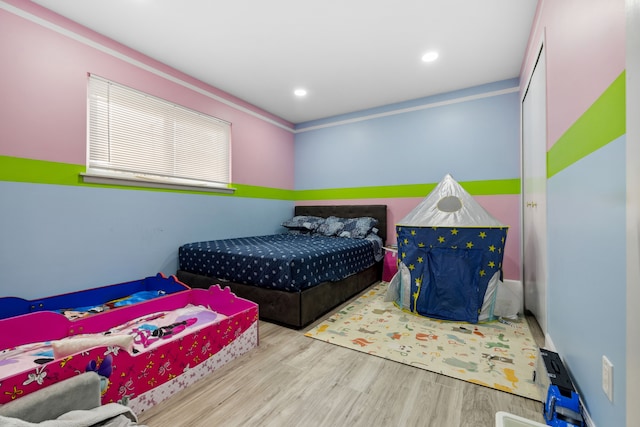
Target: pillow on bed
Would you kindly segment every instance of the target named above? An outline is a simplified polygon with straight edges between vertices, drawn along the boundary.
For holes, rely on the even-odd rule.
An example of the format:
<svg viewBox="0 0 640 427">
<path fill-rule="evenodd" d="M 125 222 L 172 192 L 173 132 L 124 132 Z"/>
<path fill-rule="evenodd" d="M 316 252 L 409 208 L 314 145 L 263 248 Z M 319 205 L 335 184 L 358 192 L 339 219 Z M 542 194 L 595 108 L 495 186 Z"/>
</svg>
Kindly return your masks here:
<svg viewBox="0 0 640 427">
<path fill-rule="evenodd" d="M 370 217 L 360 217 L 358 218 L 349 218 L 343 220 L 344 225 L 343 229 L 339 232 L 339 237 L 353 238 L 364 239 L 375 227 L 378 223 L 377 219 Z"/>
<path fill-rule="evenodd" d="M 344 226 L 343 218 L 339 218 L 334 216 L 330 216 L 325 219 L 323 223 L 317 228 L 316 233 L 326 236 L 336 236 L 340 233 Z"/>
<path fill-rule="evenodd" d="M 324 222 L 324 218 L 313 216 L 300 215 L 302 216 L 296 216 L 282 223 L 282 226 L 291 230 L 306 232 L 310 232 L 314 231 Z"/>
</svg>

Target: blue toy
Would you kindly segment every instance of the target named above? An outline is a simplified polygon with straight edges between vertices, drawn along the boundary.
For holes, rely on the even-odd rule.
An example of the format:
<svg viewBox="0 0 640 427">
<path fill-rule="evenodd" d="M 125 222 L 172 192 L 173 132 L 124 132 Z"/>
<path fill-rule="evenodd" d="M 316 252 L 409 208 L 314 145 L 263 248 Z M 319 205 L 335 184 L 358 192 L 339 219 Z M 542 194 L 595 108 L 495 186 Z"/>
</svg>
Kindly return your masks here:
<svg viewBox="0 0 640 427">
<path fill-rule="evenodd" d="M 583 419 L 580 413 L 580 407 L 579 396 L 574 390 L 566 397 L 556 385 L 551 385 L 548 390 L 548 394 L 544 410 L 544 415 L 547 425 L 557 427 L 584 427 Z"/>
<path fill-rule="evenodd" d="M 578 393 L 576 392 L 568 374 L 558 354 L 544 349 L 540 349 L 540 356 L 546 370 L 546 378 L 549 382 L 546 401 L 543 410 L 543 414 L 547 425 L 555 427 L 583 427 L 585 426 L 581 412 L 581 407 Z"/>
</svg>

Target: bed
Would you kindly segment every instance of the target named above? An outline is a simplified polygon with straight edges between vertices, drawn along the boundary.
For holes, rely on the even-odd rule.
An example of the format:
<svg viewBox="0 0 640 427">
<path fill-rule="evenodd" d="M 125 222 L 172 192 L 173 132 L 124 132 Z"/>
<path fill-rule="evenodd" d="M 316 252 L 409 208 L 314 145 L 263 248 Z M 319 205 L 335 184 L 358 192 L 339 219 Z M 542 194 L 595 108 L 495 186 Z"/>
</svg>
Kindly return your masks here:
<svg viewBox="0 0 640 427">
<path fill-rule="evenodd" d="M 264 275 L 260 273 L 255 281 L 219 273 L 222 269 L 218 268 L 215 263 L 220 262 L 218 250 L 212 250 L 213 245 L 221 245 L 220 241 L 187 243 L 179 248 L 179 267 L 177 278 L 192 288 L 207 288 L 213 284 L 229 287 L 235 295 L 258 303 L 260 319 L 298 329 L 306 326 L 333 308 L 380 280 L 382 273 L 382 257 L 361 264 L 357 271 L 348 271 L 340 277 L 330 277 L 334 269 L 330 263 L 313 270 L 311 276 L 293 285 L 276 286 L 273 281 L 265 280 Z M 296 206 L 293 215 L 326 218 L 372 218 L 376 220 L 375 230 L 383 245 L 386 240 L 387 222 L 387 205 L 330 205 L 328 206 Z M 314 240 L 313 235 L 304 234 L 296 239 L 300 241 L 306 238 L 305 247 L 299 250 L 305 252 L 318 244 L 318 239 Z M 201 261 L 205 254 L 213 257 L 199 264 L 195 266 L 193 259 L 197 257 Z M 355 246 L 362 245 L 362 239 L 353 239 L 333 236 L 333 240 L 361 240 Z M 225 239 L 222 245 L 237 242 L 227 242 L 234 239 Z M 231 261 L 228 254 L 224 262 Z M 265 258 L 264 253 L 256 258 Z M 230 263 L 237 265 L 234 258 Z M 286 239 L 280 235 L 278 239 Z"/>
<path fill-rule="evenodd" d="M 0 330 L 7 331 L 0 339 L 0 404 L 7 403 L 84 372 L 96 372 L 101 378 L 102 403 L 118 403 L 128 406 L 136 413 L 140 413 L 162 401 L 258 345 L 258 308 L 255 303 L 235 296 L 229 289 L 213 286 L 207 289 L 190 289 L 181 283 L 183 290 L 148 300 L 81 317 L 74 320 L 55 310 L 43 310 L 0 319 Z M 166 281 L 179 283 L 172 275 Z"/>
<path fill-rule="evenodd" d="M 63 314 L 71 320 L 138 302 L 142 302 L 173 293 L 184 291 L 189 289 L 185 284 L 177 281 L 175 277 L 168 277 L 162 273 L 142 279 L 52 296 L 30 300 L 14 297 L 0 297 L 0 319 L 40 311 L 54 311 Z"/>
</svg>

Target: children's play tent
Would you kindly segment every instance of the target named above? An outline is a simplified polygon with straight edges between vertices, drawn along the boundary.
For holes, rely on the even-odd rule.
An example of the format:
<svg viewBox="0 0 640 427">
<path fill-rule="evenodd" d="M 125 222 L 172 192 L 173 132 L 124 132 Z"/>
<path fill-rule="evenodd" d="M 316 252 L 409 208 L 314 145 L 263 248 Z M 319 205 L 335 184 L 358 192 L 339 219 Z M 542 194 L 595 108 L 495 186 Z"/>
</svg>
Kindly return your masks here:
<svg viewBox="0 0 640 427">
<path fill-rule="evenodd" d="M 446 175 L 430 194 L 406 216 L 396 224 L 398 251 L 398 273 L 392 281 L 387 298 L 393 300 L 402 308 L 421 315 L 440 319 L 472 322 L 492 320 L 497 288 L 501 280 L 504 248 L 508 228 L 493 217 L 472 198 L 450 175 Z"/>
</svg>

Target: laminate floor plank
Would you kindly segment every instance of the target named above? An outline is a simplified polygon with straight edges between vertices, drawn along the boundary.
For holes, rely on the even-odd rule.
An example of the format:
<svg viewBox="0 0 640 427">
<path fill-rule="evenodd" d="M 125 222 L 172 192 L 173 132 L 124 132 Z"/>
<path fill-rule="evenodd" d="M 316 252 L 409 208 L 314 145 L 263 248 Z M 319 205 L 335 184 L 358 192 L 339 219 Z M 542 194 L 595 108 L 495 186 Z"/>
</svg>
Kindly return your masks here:
<svg viewBox="0 0 640 427">
<path fill-rule="evenodd" d="M 432 427 L 491 427 L 495 425 L 495 412 L 504 411 L 542 422 L 542 403 L 362 353 L 303 336 L 305 330 L 298 331 L 261 321 L 259 325 L 260 345 L 163 402 L 139 415 L 139 422 L 150 427 L 260 426 L 271 427 L 295 426 L 368 427 L 373 426 Z M 536 340 L 544 336 L 538 330 Z"/>
</svg>

